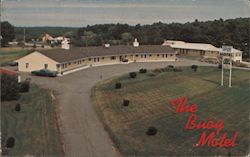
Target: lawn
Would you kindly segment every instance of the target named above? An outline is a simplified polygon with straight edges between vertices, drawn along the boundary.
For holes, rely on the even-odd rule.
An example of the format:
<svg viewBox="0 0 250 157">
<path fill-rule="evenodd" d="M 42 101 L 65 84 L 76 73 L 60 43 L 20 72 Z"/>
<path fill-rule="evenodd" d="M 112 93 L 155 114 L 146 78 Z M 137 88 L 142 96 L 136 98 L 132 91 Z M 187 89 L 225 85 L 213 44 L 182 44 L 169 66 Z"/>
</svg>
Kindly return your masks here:
<svg viewBox="0 0 250 157">
<path fill-rule="evenodd" d="M 199 67 L 197 72 L 193 72 L 190 67 L 182 67 L 183 72 L 160 72 L 160 70 L 151 71 L 145 74 L 138 73 L 135 79 L 129 78 L 128 74 L 98 83 L 92 90 L 92 98 L 96 111 L 103 122 L 104 126 L 120 152 L 126 156 L 131 156 L 135 155 L 142 156 L 158 156 L 162 155 L 173 156 L 177 156 L 184 155 L 189 156 L 230 155 L 246 155 L 249 151 L 249 112 L 250 96 L 249 86 L 250 72 L 241 70 L 233 69 L 232 80 L 232 88 L 228 88 L 228 78 L 225 76 L 225 86 L 220 86 L 220 69 L 213 67 Z M 239 144 L 235 147 L 230 148 L 208 147 L 199 147 L 195 146 L 203 131 L 197 130 L 185 130 L 184 127 L 187 121 L 188 113 L 176 116 L 173 107 L 169 104 L 170 100 L 182 97 L 188 97 L 190 103 L 197 103 L 199 109 L 197 113 L 198 119 L 205 120 L 209 119 L 218 120 L 224 119 L 225 127 L 222 132 L 227 132 L 231 134 L 235 131 L 239 132 L 236 142 Z M 156 136 L 149 136 L 145 134 L 149 126 L 155 126 L 158 130 Z M 122 104 L 123 99 L 127 99 L 131 102 L 126 108 Z M 123 88 L 119 89 L 115 89 L 115 82 L 121 82 Z M 224 74 L 228 75 L 228 71 Z"/>
<path fill-rule="evenodd" d="M 19 48 L 0 48 L 0 65 L 4 65 L 21 57 L 26 55 L 30 53 L 30 50 L 29 49 Z"/>
<path fill-rule="evenodd" d="M 1 122 L 2 144 L 4 147 L 8 137 L 15 137 L 15 146 L 10 149 L 3 148 L 4 154 L 8 154 L 10 156 L 22 156 L 26 155 L 41 156 L 63 156 L 63 151 L 58 129 L 56 122 L 56 118 L 55 111 L 56 109 L 55 104 L 51 97 L 49 90 L 41 89 L 34 85 L 32 85 L 28 93 L 23 93 L 20 99 L 16 101 L 6 101 L 2 102 L 1 107 Z M 19 112 L 15 111 L 15 107 L 18 102 L 21 106 L 21 110 Z"/>
</svg>

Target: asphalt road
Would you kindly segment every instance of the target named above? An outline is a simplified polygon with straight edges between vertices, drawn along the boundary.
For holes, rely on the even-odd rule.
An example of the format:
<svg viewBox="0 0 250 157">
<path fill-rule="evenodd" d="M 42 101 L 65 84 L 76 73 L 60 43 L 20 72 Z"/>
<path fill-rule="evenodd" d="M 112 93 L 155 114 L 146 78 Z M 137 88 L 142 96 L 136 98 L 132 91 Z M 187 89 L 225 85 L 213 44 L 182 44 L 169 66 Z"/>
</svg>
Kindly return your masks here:
<svg viewBox="0 0 250 157">
<path fill-rule="evenodd" d="M 81 157 L 116 157 L 121 155 L 117 152 L 113 144 L 98 117 L 91 103 L 90 96 L 91 88 L 98 82 L 105 79 L 133 71 L 137 71 L 141 68 L 153 69 L 155 68 L 164 67 L 170 64 L 172 65 L 179 66 L 190 65 L 194 64 L 201 65 L 208 65 L 207 63 L 203 63 L 196 61 L 192 61 L 185 59 L 181 60 L 183 61 L 175 62 L 134 63 L 129 64 L 113 65 L 101 66 L 97 67 L 93 67 L 86 69 L 60 77 L 55 78 L 51 78 L 31 76 L 25 76 L 32 78 L 32 82 L 37 84 L 42 87 L 51 89 L 55 91 L 55 96 L 58 103 L 57 103 L 59 110 L 59 119 L 61 126 L 62 134 L 66 156 Z M 102 78 L 100 77 L 102 74 Z"/>
</svg>

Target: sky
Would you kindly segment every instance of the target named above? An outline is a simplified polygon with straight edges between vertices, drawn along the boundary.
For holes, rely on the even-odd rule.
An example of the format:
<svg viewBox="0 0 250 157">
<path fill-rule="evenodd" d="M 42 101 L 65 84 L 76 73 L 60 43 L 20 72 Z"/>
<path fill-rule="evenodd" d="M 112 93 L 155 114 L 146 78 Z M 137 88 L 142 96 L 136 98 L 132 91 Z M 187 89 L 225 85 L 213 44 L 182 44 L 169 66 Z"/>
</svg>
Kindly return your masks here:
<svg viewBox="0 0 250 157">
<path fill-rule="evenodd" d="M 161 21 L 165 23 L 180 22 L 180 23 L 191 22 L 197 19 L 200 21 L 212 20 L 221 18 L 226 19 L 241 17 L 250 17 L 250 4 L 249 0 L 2 0 L 2 20 L 8 21 L 15 26 L 62 26 L 79 27 L 88 25 L 110 23 L 127 23 L 131 25 L 142 24 L 150 24 Z"/>
</svg>

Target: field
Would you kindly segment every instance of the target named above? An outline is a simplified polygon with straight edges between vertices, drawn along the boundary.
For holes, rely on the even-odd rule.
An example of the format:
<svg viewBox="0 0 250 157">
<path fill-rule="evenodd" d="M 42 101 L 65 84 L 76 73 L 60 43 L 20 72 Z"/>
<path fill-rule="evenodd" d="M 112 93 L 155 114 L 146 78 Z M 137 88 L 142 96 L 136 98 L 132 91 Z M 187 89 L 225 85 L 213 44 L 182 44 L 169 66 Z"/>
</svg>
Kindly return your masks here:
<svg viewBox="0 0 250 157">
<path fill-rule="evenodd" d="M 13 61 L 23 56 L 28 54 L 29 52 L 30 54 L 30 50 L 21 48 L 0 48 L 0 65 L 5 65 L 9 62 Z"/>
<path fill-rule="evenodd" d="M 225 76 L 225 86 L 220 86 L 220 69 L 213 67 L 199 67 L 197 72 L 193 72 L 190 67 L 182 67 L 183 72 L 162 72 L 160 69 L 151 71 L 145 74 L 138 73 L 135 79 L 129 78 L 128 74 L 98 83 L 92 90 L 92 98 L 96 110 L 106 129 L 120 152 L 126 156 L 130 155 L 147 156 L 153 155 L 158 156 L 162 155 L 175 156 L 185 155 L 189 156 L 230 155 L 246 155 L 249 151 L 249 109 L 250 97 L 249 82 L 250 76 L 249 71 L 238 70 L 234 69 L 232 77 L 232 88 L 228 88 L 228 78 Z M 198 110 L 197 115 L 198 119 L 205 120 L 211 119 L 216 120 L 224 119 L 225 127 L 221 133 L 228 132 L 231 139 L 232 133 L 238 130 L 239 134 L 236 141 L 238 145 L 232 148 L 206 147 L 196 147 L 195 145 L 201 136 L 202 130 L 184 130 L 189 113 L 176 115 L 173 108 L 170 104 L 170 100 L 181 97 L 188 97 L 190 103 L 194 103 L 198 104 Z M 145 134 L 149 126 L 155 126 L 158 130 L 156 136 L 149 136 Z M 129 106 L 125 107 L 121 104 L 124 98 L 130 101 Z M 115 89 L 115 82 L 121 82 L 123 88 L 119 89 Z M 228 75 L 228 71 L 224 74 Z"/>
<path fill-rule="evenodd" d="M 10 149 L 3 148 L 3 154 L 11 156 L 22 156 L 26 155 L 41 156 L 63 156 L 63 152 L 62 145 L 60 140 L 58 128 L 56 124 L 55 106 L 48 90 L 40 89 L 36 86 L 32 85 L 28 93 L 23 93 L 18 101 L 7 101 L 1 103 L 1 122 L 2 144 L 4 147 L 8 137 L 15 137 L 15 146 Z M 21 106 L 21 111 L 15 111 L 15 106 L 18 102 Z"/>
</svg>

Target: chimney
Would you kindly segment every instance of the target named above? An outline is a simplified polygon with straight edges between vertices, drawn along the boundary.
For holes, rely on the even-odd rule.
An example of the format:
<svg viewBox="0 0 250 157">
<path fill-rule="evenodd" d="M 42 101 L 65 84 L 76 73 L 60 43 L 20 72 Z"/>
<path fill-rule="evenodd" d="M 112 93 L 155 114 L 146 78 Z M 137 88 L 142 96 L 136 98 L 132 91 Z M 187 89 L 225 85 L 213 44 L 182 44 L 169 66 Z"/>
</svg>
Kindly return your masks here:
<svg viewBox="0 0 250 157">
<path fill-rule="evenodd" d="M 139 41 L 138 43 L 137 39 L 136 37 L 134 42 L 133 43 L 134 48 L 135 47 L 139 47 Z"/>
</svg>

